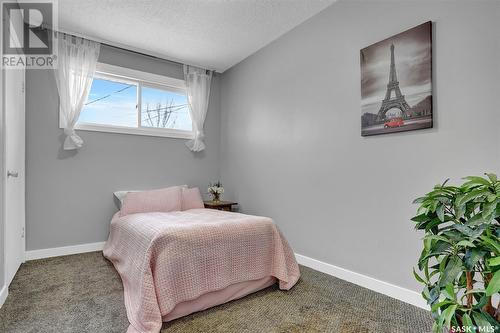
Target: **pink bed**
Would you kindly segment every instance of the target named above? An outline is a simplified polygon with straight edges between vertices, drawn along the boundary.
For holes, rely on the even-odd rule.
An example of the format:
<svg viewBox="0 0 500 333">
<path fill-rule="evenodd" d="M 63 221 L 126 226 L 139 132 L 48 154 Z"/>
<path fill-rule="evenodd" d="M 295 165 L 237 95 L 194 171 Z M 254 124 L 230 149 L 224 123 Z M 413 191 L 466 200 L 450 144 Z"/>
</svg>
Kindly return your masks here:
<svg viewBox="0 0 500 333">
<path fill-rule="evenodd" d="M 145 213 L 133 214 L 122 217 L 117 213 L 111 221 L 110 235 L 104 249 L 104 254 L 114 265 L 121 277 L 124 286 L 125 304 L 130 325 L 127 333 L 156 333 L 160 331 L 162 323 L 236 299 L 267 287 L 278 282 L 280 289 L 289 290 L 299 279 L 299 269 L 292 250 L 271 219 L 264 217 L 254 216 L 208 209 L 192 209 L 165 213 Z"/>
</svg>

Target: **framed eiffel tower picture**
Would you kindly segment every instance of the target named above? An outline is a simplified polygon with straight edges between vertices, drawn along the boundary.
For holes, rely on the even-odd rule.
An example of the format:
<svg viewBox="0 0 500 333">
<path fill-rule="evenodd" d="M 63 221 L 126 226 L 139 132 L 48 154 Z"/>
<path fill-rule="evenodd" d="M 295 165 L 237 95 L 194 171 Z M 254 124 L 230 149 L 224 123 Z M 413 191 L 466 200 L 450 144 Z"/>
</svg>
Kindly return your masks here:
<svg viewBox="0 0 500 333">
<path fill-rule="evenodd" d="M 429 21 L 362 49 L 360 53 L 361 75 L 361 135 L 366 136 L 431 128 L 433 124 L 432 79 L 432 22 Z"/>
</svg>

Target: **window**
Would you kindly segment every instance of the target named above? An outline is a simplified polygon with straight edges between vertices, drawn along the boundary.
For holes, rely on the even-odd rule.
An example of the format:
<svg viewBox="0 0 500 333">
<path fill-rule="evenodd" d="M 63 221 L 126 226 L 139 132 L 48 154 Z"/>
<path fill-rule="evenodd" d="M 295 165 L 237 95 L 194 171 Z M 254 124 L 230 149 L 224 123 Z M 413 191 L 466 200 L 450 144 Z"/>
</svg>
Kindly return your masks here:
<svg viewBox="0 0 500 333">
<path fill-rule="evenodd" d="M 83 108 L 75 129 L 131 134 L 172 137 L 179 138 L 192 138 L 192 124 L 189 112 L 184 81 L 172 78 L 105 64 L 98 64 L 89 96 Z"/>
</svg>

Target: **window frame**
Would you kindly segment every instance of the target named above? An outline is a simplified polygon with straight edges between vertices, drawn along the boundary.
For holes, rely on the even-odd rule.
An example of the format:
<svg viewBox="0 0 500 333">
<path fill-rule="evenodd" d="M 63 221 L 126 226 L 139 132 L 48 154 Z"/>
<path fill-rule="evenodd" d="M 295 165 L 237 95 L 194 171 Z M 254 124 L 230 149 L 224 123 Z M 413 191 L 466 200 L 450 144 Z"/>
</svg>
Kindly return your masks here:
<svg viewBox="0 0 500 333">
<path fill-rule="evenodd" d="M 137 127 L 132 127 L 113 125 L 78 122 L 75 127 L 76 130 L 91 131 L 148 136 L 163 137 L 183 139 L 191 139 L 195 136 L 193 130 L 185 130 L 166 128 L 158 128 L 143 126 L 141 124 L 142 98 L 142 86 L 169 91 L 176 93 L 186 94 L 186 88 L 184 80 L 174 78 L 112 65 L 102 63 L 98 63 L 96 67 L 95 78 L 98 78 L 137 85 L 137 103 L 136 107 L 137 117 Z"/>
</svg>

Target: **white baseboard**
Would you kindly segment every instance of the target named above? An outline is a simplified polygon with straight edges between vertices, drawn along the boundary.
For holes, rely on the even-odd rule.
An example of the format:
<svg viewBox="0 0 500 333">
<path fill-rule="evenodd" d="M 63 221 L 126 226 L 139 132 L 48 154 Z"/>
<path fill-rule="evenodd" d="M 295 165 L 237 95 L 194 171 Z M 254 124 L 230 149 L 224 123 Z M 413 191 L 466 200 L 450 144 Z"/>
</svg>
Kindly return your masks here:
<svg viewBox="0 0 500 333">
<path fill-rule="evenodd" d="M 53 248 L 36 250 L 26 251 L 26 261 L 60 256 L 76 254 L 89 252 L 100 251 L 103 249 L 105 242 L 99 242 L 95 243 L 81 244 L 78 245 Z"/>
<path fill-rule="evenodd" d="M 8 288 L 5 284 L 0 291 L 0 308 L 1 308 L 5 301 L 8 295 Z"/>
<path fill-rule="evenodd" d="M 374 291 L 413 305 L 424 309 L 428 310 L 429 308 L 426 302 L 418 292 L 394 285 L 368 276 L 358 273 L 296 253 L 295 255 L 298 263 L 305 266 L 324 273 L 358 285 Z M 99 251 L 103 249 L 105 242 L 92 243 L 54 248 L 26 251 L 26 260 L 33 260 L 61 256 L 88 252 Z M 0 307 L 6 299 L 8 291 L 5 286 L 0 291 Z"/>
<path fill-rule="evenodd" d="M 295 255 L 298 263 L 305 266 L 324 273 L 358 285 L 363 287 L 388 296 L 424 309 L 429 310 L 429 307 L 423 297 L 418 292 L 407 289 L 355 272 L 305 256 L 296 253 Z"/>
</svg>

